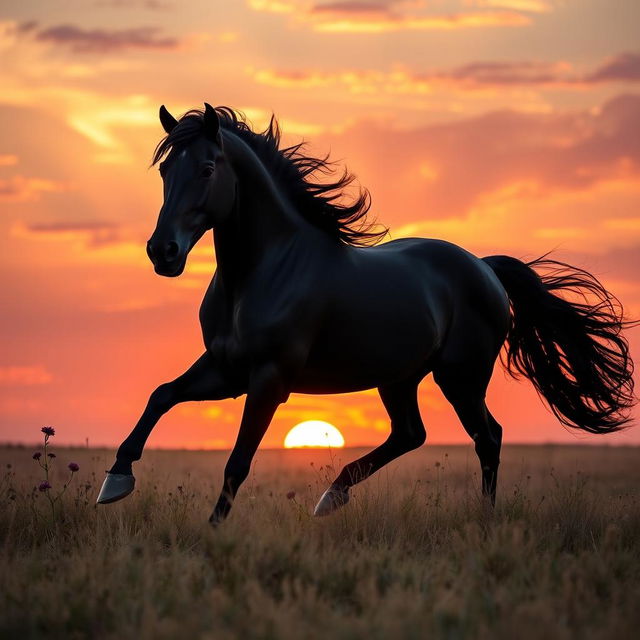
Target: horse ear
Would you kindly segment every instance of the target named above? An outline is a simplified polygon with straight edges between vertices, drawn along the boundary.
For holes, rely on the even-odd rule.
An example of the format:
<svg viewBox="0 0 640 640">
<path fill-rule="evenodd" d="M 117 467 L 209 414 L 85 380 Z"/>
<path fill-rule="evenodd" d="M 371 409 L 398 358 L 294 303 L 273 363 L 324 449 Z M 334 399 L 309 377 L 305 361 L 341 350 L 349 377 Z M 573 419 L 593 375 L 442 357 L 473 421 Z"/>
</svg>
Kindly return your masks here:
<svg viewBox="0 0 640 640">
<path fill-rule="evenodd" d="M 178 122 L 169 112 L 163 104 L 159 110 L 159 117 L 162 125 L 166 133 L 170 134 L 175 127 L 178 123 Z"/>
<path fill-rule="evenodd" d="M 216 142 L 220 142 L 220 123 L 218 115 L 215 109 L 209 104 L 205 102 L 205 110 L 203 118 L 205 136 L 209 139 Z"/>
</svg>

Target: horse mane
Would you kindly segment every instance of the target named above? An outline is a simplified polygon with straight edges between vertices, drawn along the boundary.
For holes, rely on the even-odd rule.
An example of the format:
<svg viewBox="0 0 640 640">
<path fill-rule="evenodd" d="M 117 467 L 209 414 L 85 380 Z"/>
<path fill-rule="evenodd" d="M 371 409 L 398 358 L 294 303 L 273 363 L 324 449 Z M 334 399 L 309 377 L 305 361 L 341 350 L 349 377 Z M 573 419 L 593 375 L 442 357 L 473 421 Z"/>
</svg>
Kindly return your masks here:
<svg viewBox="0 0 640 640">
<path fill-rule="evenodd" d="M 224 105 L 216 108 L 221 128 L 233 133 L 243 140 L 256 154 L 287 194 L 294 206 L 305 219 L 345 244 L 353 246 L 365 246 L 377 244 L 387 233 L 387 228 L 377 229 L 377 224 L 366 219 L 372 202 L 367 188 L 359 187 L 357 196 L 349 202 L 344 190 L 354 182 L 355 176 L 345 169 L 336 177 L 335 163 L 329 160 L 329 154 L 319 158 L 304 154 L 305 142 L 280 149 L 281 130 L 276 118 L 272 115 L 269 125 L 263 132 L 254 132 L 243 114 Z M 174 149 L 183 149 L 202 134 L 204 110 L 194 109 L 185 113 L 171 132 L 158 143 L 153 155 L 152 166 L 156 164 Z M 324 176 L 325 180 L 317 180 L 318 176 Z"/>
</svg>

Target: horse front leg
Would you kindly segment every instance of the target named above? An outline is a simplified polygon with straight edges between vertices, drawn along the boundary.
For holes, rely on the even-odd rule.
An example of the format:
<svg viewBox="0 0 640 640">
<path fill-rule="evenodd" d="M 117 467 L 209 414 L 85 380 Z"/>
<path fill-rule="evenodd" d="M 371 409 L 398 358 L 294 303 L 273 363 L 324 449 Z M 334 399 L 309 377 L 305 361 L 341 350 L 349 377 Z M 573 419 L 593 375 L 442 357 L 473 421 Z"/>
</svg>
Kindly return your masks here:
<svg viewBox="0 0 640 640">
<path fill-rule="evenodd" d="M 101 504 L 111 503 L 124 498 L 132 492 L 135 484 L 135 479 L 132 472 L 132 463 L 140 459 L 147 439 L 160 418 L 175 405 L 186 401 L 219 400 L 237 396 L 245 392 L 228 382 L 216 365 L 211 355 L 207 352 L 200 357 L 186 372 L 174 380 L 159 386 L 151 395 L 142 415 L 132 431 L 118 449 L 115 462 L 108 473 L 97 500 Z"/>
<path fill-rule="evenodd" d="M 220 524 L 227 516 L 240 486 L 249 474 L 252 460 L 278 406 L 288 398 L 290 386 L 278 365 L 272 363 L 254 369 L 251 373 L 246 401 L 237 439 L 224 471 L 224 479 L 222 491 L 209 521 L 214 526 Z"/>
</svg>

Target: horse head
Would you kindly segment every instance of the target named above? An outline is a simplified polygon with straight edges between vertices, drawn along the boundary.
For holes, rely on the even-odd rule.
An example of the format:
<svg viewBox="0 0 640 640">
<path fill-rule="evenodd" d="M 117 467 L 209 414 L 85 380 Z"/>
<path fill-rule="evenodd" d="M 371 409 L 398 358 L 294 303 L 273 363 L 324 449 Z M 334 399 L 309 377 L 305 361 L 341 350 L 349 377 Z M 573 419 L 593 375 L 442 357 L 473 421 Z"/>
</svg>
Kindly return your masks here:
<svg viewBox="0 0 640 640">
<path fill-rule="evenodd" d="M 189 252 L 206 231 L 224 222 L 232 212 L 235 200 L 236 180 L 233 170 L 225 158 L 219 118 L 215 109 L 205 102 L 205 111 L 189 111 L 179 121 L 170 114 L 163 104 L 160 108 L 160 121 L 167 135 L 156 148 L 153 164 L 163 160 L 159 165 L 164 187 L 164 199 L 155 229 L 147 244 L 147 253 L 158 275 L 176 277 L 183 272 Z"/>
</svg>

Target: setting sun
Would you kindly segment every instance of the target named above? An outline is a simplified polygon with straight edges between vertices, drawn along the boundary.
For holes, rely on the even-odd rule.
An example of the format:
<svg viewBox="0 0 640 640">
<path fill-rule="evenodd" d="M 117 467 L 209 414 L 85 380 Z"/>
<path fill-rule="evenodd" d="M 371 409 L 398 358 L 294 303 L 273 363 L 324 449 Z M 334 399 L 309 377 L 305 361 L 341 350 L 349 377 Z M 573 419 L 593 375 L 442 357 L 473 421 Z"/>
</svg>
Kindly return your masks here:
<svg viewBox="0 0 640 640">
<path fill-rule="evenodd" d="M 344 438 L 338 429 L 334 426 L 327 422 L 318 420 L 310 420 L 298 424 L 289 431 L 285 438 L 284 443 L 284 448 L 317 447 L 331 447 L 340 448 L 345 446 Z"/>
</svg>

